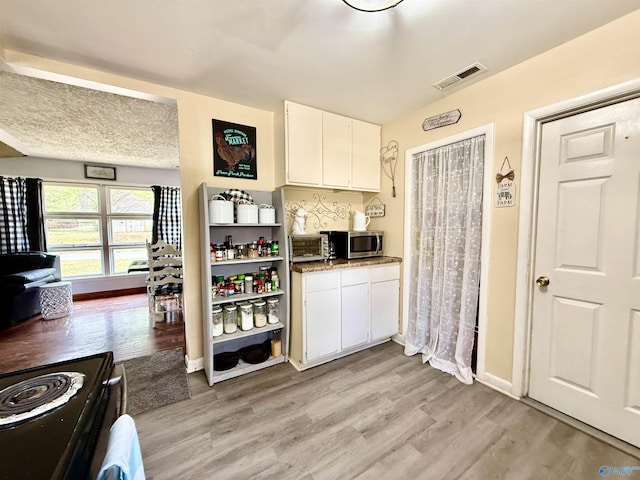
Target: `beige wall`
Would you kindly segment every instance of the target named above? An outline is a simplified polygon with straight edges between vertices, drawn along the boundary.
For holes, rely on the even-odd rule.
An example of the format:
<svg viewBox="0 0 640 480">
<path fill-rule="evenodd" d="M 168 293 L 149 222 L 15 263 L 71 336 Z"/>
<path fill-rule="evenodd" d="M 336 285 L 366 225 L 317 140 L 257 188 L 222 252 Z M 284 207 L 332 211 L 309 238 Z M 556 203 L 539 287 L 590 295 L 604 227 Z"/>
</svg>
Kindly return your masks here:
<svg viewBox="0 0 640 480">
<path fill-rule="evenodd" d="M 180 181 L 183 199 L 183 214 L 185 278 L 185 309 L 187 354 L 190 360 L 197 360 L 203 356 L 202 337 L 200 271 L 199 206 L 197 198 L 197 189 L 202 182 L 223 188 L 238 188 L 258 190 L 274 190 L 274 153 L 273 113 L 158 85 L 122 77 L 11 51 L 4 51 L 4 59 L 8 63 L 138 91 L 177 100 L 180 153 Z M 212 141 L 212 126 L 210 121 L 214 118 L 254 126 L 257 130 L 258 180 L 237 180 L 213 176 Z"/>
<path fill-rule="evenodd" d="M 402 257 L 404 204 L 404 151 L 446 137 L 490 123 L 495 123 L 495 154 L 493 160 L 494 173 L 504 157 L 508 156 L 516 173 L 516 184 L 519 184 L 523 116 L 524 112 L 620 83 L 640 76 L 640 10 L 575 40 L 451 95 L 383 126 L 383 145 L 392 139 L 398 141 L 401 150 L 396 173 L 397 198 L 391 198 L 391 181 L 383 174 L 381 178 L 382 191 L 378 196 L 386 206 L 386 216 L 372 220 L 370 229 L 381 229 L 387 232 L 386 254 Z M 193 360 L 202 357 L 202 332 L 200 290 L 199 237 L 197 187 L 203 181 L 215 186 L 270 190 L 274 187 L 274 117 L 272 113 L 166 87 L 6 50 L 3 57 L 10 63 L 177 99 L 179 115 L 180 170 L 183 198 L 187 355 Z M 494 209 L 491 239 L 486 371 L 507 381 L 511 381 L 512 373 L 518 202 L 515 208 Z M 217 118 L 258 127 L 258 181 L 219 179 L 212 175 L 211 118 Z M 425 117 L 455 109 L 463 111 L 459 124 L 427 132 L 420 128 Z M 365 194 L 359 206 L 366 205 L 375 195 Z M 359 200 L 353 200 L 339 200 L 355 205 Z M 299 199 L 310 198 L 304 193 Z"/>
<path fill-rule="evenodd" d="M 640 77 L 640 10 L 629 15 L 501 73 L 497 74 L 383 126 L 382 136 L 383 144 L 395 139 L 400 146 L 396 183 L 398 198 L 391 198 L 391 182 L 383 174 L 381 198 L 387 206 L 387 216 L 372 221 L 372 228 L 384 229 L 387 233 L 387 254 L 402 256 L 403 246 L 404 151 L 490 123 L 495 125 L 493 169 L 495 175 L 506 155 L 516 172 L 515 182 L 519 187 L 523 131 L 523 114 L 534 109 L 576 97 Z M 490 248 L 490 268 L 485 368 L 487 372 L 509 382 L 512 377 L 514 323 L 525 319 L 514 317 L 519 198 L 514 208 L 493 208 Z M 457 108 L 461 110 L 462 118 L 458 124 L 424 132 L 421 126 L 425 118 Z"/>
</svg>

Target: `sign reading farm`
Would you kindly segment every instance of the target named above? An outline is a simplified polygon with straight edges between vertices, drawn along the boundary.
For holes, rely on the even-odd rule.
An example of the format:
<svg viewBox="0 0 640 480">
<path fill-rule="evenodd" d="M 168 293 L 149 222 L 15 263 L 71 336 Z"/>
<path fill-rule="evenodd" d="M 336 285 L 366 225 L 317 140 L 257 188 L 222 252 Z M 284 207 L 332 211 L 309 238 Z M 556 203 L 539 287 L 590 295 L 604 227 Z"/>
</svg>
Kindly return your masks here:
<svg viewBox="0 0 640 480">
<path fill-rule="evenodd" d="M 214 176 L 221 176 L 257 180 L 256 132 L 256 128 L 224 121 L 212 119 L 213 139 L 213 162 Z"/>
</svg>

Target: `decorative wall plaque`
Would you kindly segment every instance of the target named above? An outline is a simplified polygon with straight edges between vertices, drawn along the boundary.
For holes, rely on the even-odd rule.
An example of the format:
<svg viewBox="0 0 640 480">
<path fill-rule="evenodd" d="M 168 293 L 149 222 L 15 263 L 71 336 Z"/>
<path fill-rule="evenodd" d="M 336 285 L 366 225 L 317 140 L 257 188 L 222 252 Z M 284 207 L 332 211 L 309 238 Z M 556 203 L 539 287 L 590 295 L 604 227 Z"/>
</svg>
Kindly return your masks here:
<svg viewBox="0 0 640 480">
<path fill-rule="evenodd" d="M 500 208 L 503 207 L 511 207 L 515 206 L 515 199 L 516 187 L 514 181 L 515 175 L 514 171 L 509 162 L 508 157 L 505 157 L 499 172 L 496 176 L 497 185 L 496 192 L 496 207 Z"/>
<path fill-rule="evenodd" d="M 214 176 L 222 176 L 256 180 L 257 176 L 256 137 L 256 128 L 224 121 L 212 119 L 213 137 L 213 164 Z"/>
<path fill-rule="evenodd" d="M 451 125 L 456 123 L 460 120 L 461 116 L 461 111 L 457 109 L 430 117 L 426 118 L 422 124 L 423 130 L 427 131 L 445 126 Z"/>
</svg>

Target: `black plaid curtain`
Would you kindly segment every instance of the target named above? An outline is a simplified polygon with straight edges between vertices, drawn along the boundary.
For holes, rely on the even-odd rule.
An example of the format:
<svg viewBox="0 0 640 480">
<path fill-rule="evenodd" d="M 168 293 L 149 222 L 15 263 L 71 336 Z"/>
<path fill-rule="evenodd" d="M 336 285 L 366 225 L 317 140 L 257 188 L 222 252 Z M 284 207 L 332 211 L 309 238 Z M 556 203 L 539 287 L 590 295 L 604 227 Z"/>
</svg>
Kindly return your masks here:
<svg viewBox="0 0 640 480">
<path fill-rule="evenodd" d="M 181 250 L 181 210 L 180 187 L 159 186 L 155 185 L 151 187 L 154 193 L 154 206 L 152 236 L 152 243 L 156 243 L 159 240 L 163 240 L 168 243 L 174 245 Z"/>
<path fill-rule="evenodd" d="M 46 241 L 44 231 L 42 196 L 42 181 L 36 178 L 4 177 L 0 176 L 0 253 L 11 253 L 29 251 L 46 251 Z"/>
</svg>

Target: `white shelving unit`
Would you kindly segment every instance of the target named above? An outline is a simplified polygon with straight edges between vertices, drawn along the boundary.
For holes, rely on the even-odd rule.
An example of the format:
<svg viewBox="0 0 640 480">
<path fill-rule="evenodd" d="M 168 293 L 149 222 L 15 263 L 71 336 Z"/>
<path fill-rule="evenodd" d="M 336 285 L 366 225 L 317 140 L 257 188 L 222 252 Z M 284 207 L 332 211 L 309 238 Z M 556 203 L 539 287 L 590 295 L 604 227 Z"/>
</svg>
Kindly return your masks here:
<svg viewBox="0 0 640 480">
<path fill-rule="evenodd" d="M 276 210 L 276 224 L 209 224 L 208 198 L 221 192 L 225 189 L 217 187 L 209 187 L 203 182 L 199 190 L 200 206 L 202 294 L 203 301 L 204 365 L 209 385 L 274 365 L 288 361 L 289 327 L 289 285 L 288 246 L 284 215 L 284 196 L 281 188 L 272 192 L 244 190 L 253 197 L 255 203 L 273 205 Z M 213 305 L 222 305 L 251 299 L 279 297 L 280 322 L 247 331 L 238 331 L 213 338 L 211 318 Z M 212 278 L 218 275 L 228 276 L 258 271 L 260 266 L 276 267 L 280 281 L 280 290 L 258 294 L 238 294 L 228 297 L 211 297 Z M 214 354 L 236 351 L 245 346 L 261 343 L 270 338 L 274 330 L 282 330 L 282 355 L 270 358 L 265 362 L 257 364 L 246 364 L 241 359 L 235 368 L 224 371 L 216 371 L 213 367 Z M 281 256 L 211 262 L 209 247 L 210 243 L 222 244 L 227 235 L 232 235 L 234 244 L 249 243 L 263 236 L 267 240 L 278 240 Z"/>
</svg>

